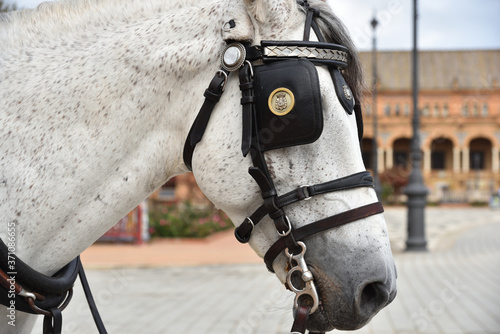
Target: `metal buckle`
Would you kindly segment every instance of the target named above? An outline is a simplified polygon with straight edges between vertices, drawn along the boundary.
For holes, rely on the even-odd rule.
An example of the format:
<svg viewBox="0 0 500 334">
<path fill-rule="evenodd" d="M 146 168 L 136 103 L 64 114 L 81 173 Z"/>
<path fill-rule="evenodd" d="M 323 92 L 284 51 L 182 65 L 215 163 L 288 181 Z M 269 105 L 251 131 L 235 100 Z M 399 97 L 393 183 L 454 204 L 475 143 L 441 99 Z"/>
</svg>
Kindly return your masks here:
<svg viewBox="0 0 500 334">
<path fill-rule="evenodd" d="M 250 234 L 253 233 L 254 227 L 255 229 L 255 224 L 253 222 L 250 217 L 246 217 L 245 220 L 249 222 L 251 224 L 252 228 L 250 232 Z"/>
<path fill-rule="evenodd" d="M 303 200 L 307 201 L 311 199 L 312 197 L 309 192 L 308 188 L 311 186 L 308 185 L 303 185 L 300 187 L 303 191 L 305 197 L 306 196 Z"/>
<path fill-rule="evenodd" d="M 308 268 L 304 256 L 307 249 L 305 244 L 299 240 L 298 245 L 302 246 L 302 251 L 296 255 L 290 253 L 287 247 L 286 252 L 289 258 L 290 264 L 293 266 L 292 261 L 297 261 L 297 266 L 293 267 L 288 273 L 286 280 L 289 288 L 296 294 L 294 301 L 294 307 L 296 310 L 299 306 L 299 299 L 303 296 L 309 296 L 312 300 L 312 302 L 310 314 L 312 314 L 318 309 L 319 305 L 319 297 L 314 282 L 314 278 L 312 272 Z M 301 278 L 305 285 L 303 289 L 298 288 L 293 285 L 292 281 L 292 277 L 295 272 L 301 273 Z"/>
<path fill-rule="evenodd" d="M 277 231 L 277 232 L 280 237 L 284 237 L 289 235 L 291 233 L 292 229 L 292 227 L 289 219 L 286 215 L 285 217 L 285 221 L 286 221 L 288 226 L 288 230 L 283 232 Z"/>
<path fill-rule="evenodd" d="M 223 74 L 224 78 L 224 81 L 221 88 L 222 90 L 222 92 L 224 92 L 226 84 L 227 84 L 228 79 L 228 75 L 226 74 L 227 73 L 221 70 L 218 70 L 217 72 L 220 78 Z"/>
<path fill-rule="evenodd" d="M 26 291 L 24 288 L 17 294 L 20 296 L 26 298 L 30 298 L 34 300 L 37 300 L 37 296 L 32 292 L 30 292 Z"/>
<path fill-rule="evenodd" d="M 31 297 L 25 297 L 25 299 L 30 307 L 36 314 L 40 314 L 51 317 L 52 313 L 48 310 L 43 309 L 39 307 L 35 304 L 35 300 Z M 56 308 L 62 311 L 68 306 L 68 305 L 72 298 L 73 294 L 73 288 L 72 288 L 66 292 L 66 296 L 63 302 Z"/>
<path fill-rule="evenodd" d="M 253 66 L 251 62 L 247 60 L 245 60 L 245 64 L 246 62 L 249 66 L 250 71 L 251 75 L 251 78 L 255 77 L 254 76 Z"/>
<path fill-rule="evenodd" d="M 251 219 L 249 218 L 251 217 L 246 217 L 242 224 L 235 229 L 235 236 L 237 240 L 241 243 L 248 243 L 254 230 L 255 226 L 255 225 Z M 238 228 L 246 222 L 246 221 L 251 225 L 251 229 L 249 233 L 243 237 L 238 234 Z"/>
</svg>

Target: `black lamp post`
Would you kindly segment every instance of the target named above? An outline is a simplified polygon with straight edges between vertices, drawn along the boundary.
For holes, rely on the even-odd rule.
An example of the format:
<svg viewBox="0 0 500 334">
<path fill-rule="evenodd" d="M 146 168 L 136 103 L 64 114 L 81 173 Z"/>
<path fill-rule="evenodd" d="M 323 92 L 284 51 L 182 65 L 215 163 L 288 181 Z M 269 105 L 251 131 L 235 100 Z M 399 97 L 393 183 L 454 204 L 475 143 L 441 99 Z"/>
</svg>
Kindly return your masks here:
<svg viewBox="0 0 500 334">
<path fill-rule="evenodd" d="M 381 199 L 381 190 L 378 169 L 378 146 L 377 142 L 378 134 L 378 126 L 377 103 L 377 65 L 376 42 L 376 29 L 378 22 L 374 14 L 371 24 L 373 31 L 373 36 L 372 59 L 372 71 L 373 75 L 372 88 L 372 101 L 373 123 L 373 130 L 372 153 L 372 172 L 373 174 L 375 191 L 379 200 Z"/>
<path fill-rule="evenodd" d="M 414 7 L 413 38 L 413 87 L 413 117 L 412 121 L 413 133 L 413 137 L 411 143 L 411 158 L 412 166 L 407 187 L 406 186 L 405 192 L 408 197 L 408 237 L 406 241 L 406 251 L 427 251 L 427 242 L 425 236 L 425 209 L 428 190 L 424 184 L 421 170 L 422 160 L 422 153 L 420 147 L 420 139 L 419 132 L 420 118 L 418 107 L 418 95 L 419 91 L 418 82 L 418 63 L 417 40 L 417 21 L 418 17 L 417 4 L 417 0 L 413 0 Z"/>
</svg>

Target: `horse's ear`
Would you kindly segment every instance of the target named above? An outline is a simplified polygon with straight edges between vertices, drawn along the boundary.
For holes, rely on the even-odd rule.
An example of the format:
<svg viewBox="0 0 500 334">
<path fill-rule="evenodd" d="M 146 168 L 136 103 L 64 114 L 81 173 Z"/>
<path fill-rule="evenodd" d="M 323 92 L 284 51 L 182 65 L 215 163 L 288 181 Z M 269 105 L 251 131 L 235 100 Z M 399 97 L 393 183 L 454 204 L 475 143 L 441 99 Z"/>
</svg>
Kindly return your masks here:
<svg viewBox="0 0 500 334">
<path fill-rule="evenodd" d="M 247 8 L 248 13 L 258 21 L 261 22 L 265 22 L 271 18 L 276 19 L 282 17 L 287 17 L 295 4 L 295 0 L 244 0 L 245 5 Z"/>
<path fill-rule="evenodd" d="M 244 0 L 244 2 L 247 8 L 249 14 L 253 17 L 258 21 L 263 22 L 266 20 L 266 0 Z"/>
</svg>

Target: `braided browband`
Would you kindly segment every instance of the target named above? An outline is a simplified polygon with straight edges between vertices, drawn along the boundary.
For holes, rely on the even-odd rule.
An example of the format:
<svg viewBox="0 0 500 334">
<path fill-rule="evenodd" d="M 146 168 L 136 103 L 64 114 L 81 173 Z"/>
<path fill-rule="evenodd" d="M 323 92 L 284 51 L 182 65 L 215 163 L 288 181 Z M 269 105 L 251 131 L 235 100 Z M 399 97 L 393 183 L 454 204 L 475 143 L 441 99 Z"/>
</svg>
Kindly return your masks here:
<svg viewBox="0 0 500 334">
<path fill-rule="evenodd" d="M 341 68 L 346 68 L 348 64 L 348 57 L 349 53 L 347 48 L 343 46 L 335 44 L 318 42 L 304 41 L 262 41 L 261 46 L 262 58 L 264 62 L 294 58 L 302 58 L 307 59 L 313 62 L 322 63 Z"/>
<path fill-rule="evenodd" d="M 246 50 L 246 60 L 252 61 L 261 61 L 265 63 L 281 60 L 294 59 L 300 58 L 305 59 L 317 64 L 326 65 L 341 69 L 348 68 L 349 50 L 345 47 L 341 45 L 330 43 L 310 41 L 261 41 L 261 45 L 257 46 L 245 46 Z"/>
</svg>

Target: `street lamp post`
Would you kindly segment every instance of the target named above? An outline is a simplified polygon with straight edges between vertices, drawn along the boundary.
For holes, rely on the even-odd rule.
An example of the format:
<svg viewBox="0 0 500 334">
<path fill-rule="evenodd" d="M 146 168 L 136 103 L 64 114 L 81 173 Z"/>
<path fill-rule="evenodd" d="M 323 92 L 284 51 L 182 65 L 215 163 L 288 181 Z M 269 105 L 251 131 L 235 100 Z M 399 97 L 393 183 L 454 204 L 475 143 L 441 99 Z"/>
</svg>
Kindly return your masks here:
<svg viewBox="0 0 500 334">
<path fill-rule="evenodd" d="M 373 75 L 372 84 L 372 101 L 373 123 L 373 130 L 372 153 L 372 170 L 374 181 L 374 185 L 375 191 L 379 200 L 381 199 L 381 190 L 378 169 L 378 145 L 377 141 L 378 135 L 378 126 L 377 103 L 377 65 L 376 42 L 376 29 L 378 22 L 374 14 L 371 24 L 373 31 L 372 63 L 372 71 Z"/>
<path fill-rule="evenodd" d="M 421 170 L 422 160 L 422 153 L 420 148 L 419 127 L 420 123 L 418 105 L 418 95 L 419 91 L 418 82 L 418 63 L 417 40 L 417 21 L 418 17 L 417 4 L 417 0 L 413 0 L 413 12 L 414 16 L 413 27 L 413 85 L 413 117 L 412 122 L 413 132 L 413 136 L 411 144 L 411 156 L 412 166 L 407 187 L 406 186 L 405 192 L 408 197 L 408 237 L 406 241 L 406 251 L 427 251 L 427 242 L 425 236 L 425 208 L 428 191 L 424 184 Z"/>
</svg>

